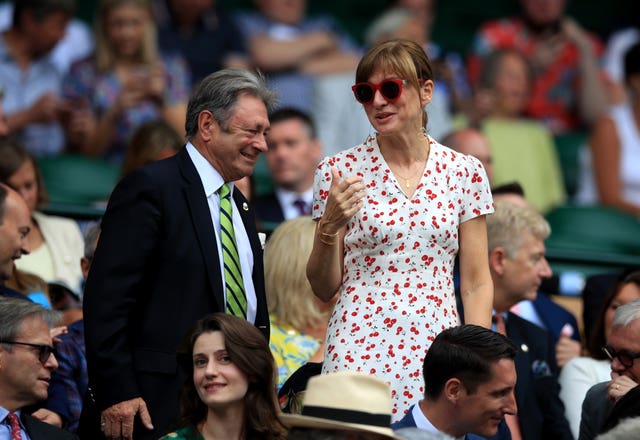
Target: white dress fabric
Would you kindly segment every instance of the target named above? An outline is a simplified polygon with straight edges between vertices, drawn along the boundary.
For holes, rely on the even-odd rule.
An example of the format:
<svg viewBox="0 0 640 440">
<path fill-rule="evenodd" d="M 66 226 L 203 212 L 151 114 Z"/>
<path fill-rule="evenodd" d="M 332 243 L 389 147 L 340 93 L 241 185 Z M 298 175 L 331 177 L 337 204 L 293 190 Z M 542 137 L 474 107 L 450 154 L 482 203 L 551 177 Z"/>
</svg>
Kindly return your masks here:
<svg viewBox="0 0 640 440">
<path fill-rule="evenodd" d="M 571 360 L 562 368 L 558 380 L 561 387 L 560 393 L 560 397 L 565 407 L 565 415 L 570 425 L 574 438 L 578 439 L 582 412 L 582 404 L 586 395 L 588 390 L 594 385 L 611 379 L 611 364 L 609 360 L 599 360 L 588 357 L 579 357 Z"/>
<path fill-rule="evenodd" d="M 430 344 L 440 331 L 460 324 L 454 292 L 453 273 L 454 261 L 458 251 L 458 229 L 461 222 L 493 212 L 493 203 L 485 171 L 477 159 L 456 152 L 430 139 L 430 152 L 424 172 L 414 194 L 410 200 L 404 194 L 381 154 L 375 136 L 371 136 L 362 144 L 323 160 L 315 173 L 313 217 L 318 220 L 323 214 L 331 182 L 331 166 L 338 169 L 342 179 L 355 175 L 363 176 L 366 193 L 363 207 L 348 224 L 344 244 L 344 266 L 341 290 L 328 326 L 323 373 L 345 370 L 361 371 L 381 377 L 391 385 L 393 402 L 392 420 L 399 420 L 414 402 L 424 394 L 422 363 Z"/>
<path fill-rule="evenodd" d="M 631 107 L 627 104 L 611 107 L 609 114 L 614 123 L 620 142 L 620 179 L 622 198 L 629 203 L 640 205 L 640 133 L 636 124 Z M 575 200 L 579 203 L 588 204 L 597 203 L 598 195 L 593 172 L 592 156 L 589 147 L 581 151 L 581 177 L 579 190 Z"/>
</svg>

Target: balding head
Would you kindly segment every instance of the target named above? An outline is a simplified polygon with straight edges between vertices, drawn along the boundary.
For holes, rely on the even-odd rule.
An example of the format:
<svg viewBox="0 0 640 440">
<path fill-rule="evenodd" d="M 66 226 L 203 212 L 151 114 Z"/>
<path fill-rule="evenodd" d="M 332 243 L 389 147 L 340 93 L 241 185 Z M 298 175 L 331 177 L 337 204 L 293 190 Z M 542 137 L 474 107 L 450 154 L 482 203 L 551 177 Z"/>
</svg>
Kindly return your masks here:
<svg viewBox="0 0 640 440">
<path fill-rule="evenodd" d="M 481 131 L 471 128 L 466 128 L 452 132 L 443 139 L 442 143 L 458 152 L 476 157 L 483 164 L 490 182 L 493 178 L 492 157 L 490 143 Z"/>
<path fill-rule="evenodd" d="M 19 258 L 24 254 L 28 254 L 29 250 L 27 246 L 26 237 L 30 230 L 31 221 L 29 208 L 23 198 L 16 192 L 4 184 L 0 184 L 0 282 L 3 282 L 10 278 L 14 269 L 14 260 Z"/>
</svg>

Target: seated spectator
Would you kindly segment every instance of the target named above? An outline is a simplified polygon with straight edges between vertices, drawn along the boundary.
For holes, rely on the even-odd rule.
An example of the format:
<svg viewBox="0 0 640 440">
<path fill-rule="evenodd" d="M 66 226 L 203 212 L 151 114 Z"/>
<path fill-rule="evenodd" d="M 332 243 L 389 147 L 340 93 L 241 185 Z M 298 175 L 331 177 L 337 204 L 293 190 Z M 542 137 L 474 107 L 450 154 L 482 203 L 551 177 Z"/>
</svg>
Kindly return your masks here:
<svg viewBox="0 0 640 440">
<path fill-rule="evenodd" d="M 287 440 L 300 440 L 319 439 L 346 440 L 357 438 L 376 440 L 397 439 L 390 427 L 391 419 L 391 392 L 388 385 L 381 379 L 364 373 L 343 371 L 316 376 L 310 379 L 305 395 L 301 414 L 282 414 L 281 419 L 289 429 Z"/>
<path fill-rule="evenodd" d="M 80 18 L 72 17 L 68 23 L 64 36 L 55 46 L 51 51 L 49 57 L 60 73 L 65 74 L 73 62 L 77 61 L 89 55 L 92 51 L 94 47 L 92 31 L 91 27 Z M 13 2 L 7 1 L 0 5 L 0 30 L 3 31 L 10 28 L 12 19 L 14 12 Z"/>
<path fill-rule="evenodd" d="M 620 416 L 625 413 L 627 417 L 640 415 L 639 399 L 640 389 L 640 363 L 637 361 L 640 351 L 640 298 L 616 308 L 607 342 L 603 350 L 611 362 L 611 379 L 597 384 L 589 389 L 583 402 L 579 436 L 579 440 L 592 440 L 599 434 L 613 428 L 620 420 Z"/>
<path fill-rule="evenodd" d="M 105 157 L 117 163 L 122 162 L 126 146 L 135 129 L 145 121 L 163 119 L 183 135 L 187 100 L 190 87 L 188 70 L 184 60 L 176 55 L 159 55 L 156 45 L 156 29 L 149 0 L 101 0 L 96 23 L 96 48 L 92 58 L 86 59 L 73 65 L 63 84 L 64 97 L 74 103 L 75 111 L 70 115 L 71 122 L 80 125 L 79 118 L 84 121 L 82 128 L 74 128 L 84 132 L 82 136 L 74 135 L 81 140 L 74 148 L 87 155 Z M 82 111 L 90 113 L 88 119 L 81 116 Z"/>
<path fill-rule="evenodd" d="M 636 26 L 632 26 L 617 30 L 611 33 L 608 39 L 603 58 L 603 67 L 613 83 L 614 91 L 614 97 L 613 104 L 622 104 L 627 98 L 627 93 L 625 84 L 624 65 L 624 57 L 627 51 L 636 43 L 640 41 L 640 27 Z"/>
<path fill-rule="evenodd" d="M 370 124 L 358 110 L 359 104 L 344 92 L 352 85 L 354 72 L 359 58 L 359 49 L 346 32 L 340 29 L 336 21 L 331 16 L 325 15 L 311 17 L 307 15 L 307 0 L 284 2 L 280 0 L 254 0 L 258 11 L 240 12 L 236 15 L 238 26 L 245 35 L 251 62 L 265 74 L 270 85 L 278 92 L 281 106 L 298 108 L 310 114 L 316 125 L 320 141 L 329 154 L 334 154 L 352 145 L 361 143 L 370 131 Z"/>
<path fill-rule="evenodd" d="M 503 49 L 492 53 L 485 59 L 476 90 L 474 113 L 471 125 L 478 125 L 487 138 L 491 146 L 493 159 L 493 185 L 499 185 L 517 180 L 522 186 L 527 195 L 527 200 L 534 208 L 543 213 L 564 202 L 566 196 L 560 164 L 551 133 L 544 125 L 537 121 L 523 118 L 523 114 L 531 88 L 531 70 L 527 61 L 518 51 L 511 49 Z"/>
<path fill-rule="evenodd" d="M 0 373 L 0 432 L 3 438 L 39 440 L 77 440 L 76 436 L 44 422 L 26 413 L 25 408 L 47 398 L 48 392 L 48 381 L 52 373 L 58 367 L 49 327 L 58 319 L 57 314 L 29 301 L 10 298 L 0 298 Z"/>
<path fill-rule="evenodd" d="M 452 115 L 459 112 L 466 112 L 471 98 L 471 90 L 467 82 L 466 72 L 462 58 L 456 53 L 446 51 L 431 39 L 431 34 L 436 17 L 435 0 L 396 0 L 391 3 L 391 7 L 376 18 L 366 30 L 365 39 L 368 46 L 394 38 L 406 38 L 414 41 L 423 47 L 428 56 L 433 68 L 435 86 L 431 102 L 427 106 L 429 121 L 427 128 L 429 135 L 440 142 L 443 136 L 452 130 Z"/>
<path fill-rule="evenodd" d="M 515 393 L 518 406 L 518 423 L 508 423 L 512 433 L 520 434 L 524 440 L 547 438 L 572 440 L 573 436 L 564 414 L 564 407 L 559 397 L 559 386 L 557 380 L 557 366 L 553 338 L 547 331 L 509 311 L 512 306 L 524 299 L 534 300 L 542 279 L 551 275 L 551 270 L 545 256 L 544 240 L 550 234 L 550 227 L 544 218 L 532 209 L 505 202 L 497 201 L 493 215 L 487 217 L 487 229 L 490 271 L 494 287 L 493 305 L 495 330 L 506 335 L 521 349 L 515 359 L 517 378 Z"/>
<path fill-rule="evenodd" d="M 22 195 L 31 212 L 31 231 L 27 237 L 30 253 L 21 259 L 16 261 L 16 267 L 21 270 L 35 274 L 48 282 L 62 280 L 77 293 L 80 289 L 82 275 L 78 262 L 83 254 L 83 238 L 77 223 L 70 219 L 43 214 L 39 210 L 46 202 L 46 192 L 35 161 L 23 146 L 15 140 L 7 139 L 0 139 L 0 182 L 5 183 Z"/>
<path fill-rule="evenodd" d="M 269 148 L 266 154 L 266 161 L 274 187 L 274 193 L 257 196 L 253 201 L 258 222 L 278 223 L 304 215 L 310 215 L 313 198 L 313 181 L 315 169 L 322 156 L 322 147 L 317 137 L 314 123 L 306 113 L 292 108 L 282 108 L 269 115 L 271 127 L 266 139 Z"/>
<path fill-rule="evenodd" d="M 306 263 L 311 252 L 316 223 L 308 216 L 304 216 L 284 222 L 277 228 L 266 243 L 264 254 L 265 268 L 265 288 L 270 314 L 270 346 L 278 371 L 278 390 L 282 386 L 291 374 L 307 362 L 322 362 L 324 357 L 325 337 L 328 321 L 334 302 L 323 303 L 314 295 L 306 276 Z"/>
<path fill-rule="evenodd" d="M 640 272 L 633 272 L 615 284 L 607 296 L 600 310 L 597 323 L 588 340 L 588 346 L 589 356 L 574 358 L 565 365 L 559 375 L 559 382 L 561 386 L 560 396 L 565 406 L 565 414 L 570 424 L 574 437 L 578 439 L 579 433 L 582 404 L 588 390 L 598 383 L 609 380 L 611 372 L 611 362 L 601 348 L 606 345 L 610 335 L 614 314 L 618 308 L 640 297 Z"/>
<path fill-rule="evenodd" d="M 485 169 L 489 181 L 493 182 L 493 158 L 491 150 L 491 146 L 488 140 L 481 131 L 473 128 L 462 128 L 447 134 L 442 140 L 442 144 L 447 146 L 458 152 L 476 157 L 482 164 Z"/>
<path fill-rule="evenodd" d="M 30 231 L 30 225 L 31 223 L 29 209 L 23 198 L 16 192 L 4 184 L 0 183 L 0 298 L 5 297 L 10 297 L 27 300 L 26 296 L 19 292 L 6 286 L 6 282 L 12 278 L 15 267 L 15 261 L 30 252 L 26 238 Z"/>
<path fill-rule="evenodd" d="M 425 380 L 425 391 L 424 398 L 411 407 L 403 419 L 391 425 L 394 430 L 410 427 L 417 427 L 428 432 L 442 432 L 457 438 L 472 438 L 490 437 L 494 439 L 511 439 L 510 432 L 504 421 L 504 417 L 515 417 L 517 409 L 514 393 L 516 382 L 516 371 L 514 362 L 517 352 L 516 346 L 504 336 L 482 327 L 471 325 L 464 325 L 445 330 L 436 336 L 424 359 L 423 368 L 423 376 Z M 466 435 L 470 433 L 478 436 Z"/>
<path fill-rule="evenodd" d="M 19 292 L 28 297 L 33 301 L 48 309 L 52 309 L 52 302 L 49 293 L 48 284 L 40 277 L 34 274 L 20 270 L 15 268 L 10 279 L 6 281 L 6 286 L 14 290 Z"/>
<path fill-rule="evenodd" d="M 606 109 L 608 102 L 605 76 L 597 66 L 603 47 L 596 37 L 586 31 L 573 19 L 565 15 L 566 0 L 520 0 L 521 16 L 492 21 L 482 25 L 473 42 L 473 53 L 469 61 L 469 74 L 474 84 L 478 81 L 484 58 L 497 49 L 514 49 L 530 60 L 534 73 L 531 94 L 526 103 L 526 116 L 540 120 L 553 135 L 586 128 Z M 517 137 L 520 141 L 524 136 Z"/>
<path fill-rule="evenodd" d="M 599 203 L 610 206 L 640 217 L 640 132 L 640 43 L 636 43 L 627 52 L 624 59 L 624 76 L 628 91 L 629 100 L 612 107 L 607 115 L 600 117 L 595 124 L 589 142 L 589 148 L 583 151 L 582 166 L 582 176 L 576 200 L 582 203 Z"/>
<path fill-rule="evenodd" d="M 197 322 L 179 354 L 186 377 L 180 400 L 180 429 L 165 436 L 160 440 L 209 438 L 230 439 L 283 439 L 285 430 L 279 419 L 279 411 L 274 393 L 275 385 L 275 368 L 268 345 L 260 331 L 243 319 L 225 313 L 214 313 Z M 220 393 L 220 384 L 225 384 L 226 393 Z"/>
<path fill-rule="evenodd" d="M 128 146 L 125 156 L 122 168 L 121 175 L 125 176 L 133 170 L 151 162 L 169 157 L 175 154 L 185 145 L 185 141 L 174 128 L 163 120 L 154 120 L 143 123 L 136 129 Z"/>
<path fill-rule="evenodd" d="M 192 75 L 192 83 L 196 84 L 209 74 L 226 67 L 247 68 L 249 64 L 244 38 L 233 19 L 216 8 L 216 0 L 154 0 L 154 11 L 158 29 L 158 43 L 161 50 L 166 53 L 177 53 L 182 55 L 188 64 Z"/>
<path fill-rule="evenodd" d="M 62 74 L 49 57 L 51 51 L 65 35 L 67 24 L 74 12 L 74 0 L 23 0 L 15 2 L 11 27 L 3 33 L 0 42 L 0 85 L 4 91 L 3 104 L 9 132 L 16 135 L 30 153 L 37 157 L 57 154 L 63 150 L 65 141 L 60 119 L 70 111 L 70 106 L 61 99 L 62 85 Z"/>
</svg>

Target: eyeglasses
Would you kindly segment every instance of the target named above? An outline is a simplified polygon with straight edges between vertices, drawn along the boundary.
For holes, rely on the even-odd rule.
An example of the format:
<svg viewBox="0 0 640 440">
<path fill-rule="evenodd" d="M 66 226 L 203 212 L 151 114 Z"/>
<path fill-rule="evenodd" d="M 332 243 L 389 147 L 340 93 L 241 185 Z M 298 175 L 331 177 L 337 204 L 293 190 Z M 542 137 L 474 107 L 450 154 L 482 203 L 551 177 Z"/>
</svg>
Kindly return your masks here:
<svg viewBox="0 0 640 440">
<path fill-rule="evenodd" d="M 602 350 L 608 358 L 612 361 L 617 358 L 624 367 L 629 368 L 633 366 L 635 359 L 640 358 L 640 353 L 630 353 L 626 351 L 617 351 L 607 345 L 602 347 Z"/>
<path fill-rule="evenodd" d="M 44 364 L 47 362 L 51 354 L 57 355 L 57 351 L 53 346 L 40 344 L 35 344 L 23 342 L 13 341 L 0 341 L 0 343 L 7 344 L 20 345 L 27 346 L 38 349 L 38 358 L 41 363 Z"/>
<path fill-rule="evenodd" d="M 383 97 L 389 101 L 393 102 L 399 98 L 403 89 L 403 85 L 407 84 L 408 80 L 396 79 L 387 79 L 378 84 L 376 84 L 365 82 L 358 83 L 352 86 L 352 90 L 357 101 L 363 104 L 367 104 L 373 101 L 376 91 L 380 91 Z"/>
</svg>

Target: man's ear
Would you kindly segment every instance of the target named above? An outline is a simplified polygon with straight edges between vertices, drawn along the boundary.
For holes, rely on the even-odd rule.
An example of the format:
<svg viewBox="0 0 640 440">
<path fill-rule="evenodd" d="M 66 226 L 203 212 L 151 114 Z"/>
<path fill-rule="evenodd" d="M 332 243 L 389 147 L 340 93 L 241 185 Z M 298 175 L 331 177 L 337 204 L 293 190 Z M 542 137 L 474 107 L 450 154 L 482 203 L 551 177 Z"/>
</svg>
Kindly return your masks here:
<svg viewBox="0 0 640 440">
<path fill-rule="evenodd" d="M 217 135 L 221 130 L 221 129 L 217 121 L 211 112 L 207 110 L 204 110 L 199 113 L 198 118 L 198 134 L 201 139 L 205 142 L 209 141 Z"/>
<path fill-rule="evenodd" d="M 443 394 L 446 399 L 452 403 L 456 403 L 461 398 L 463 393 L 465 389 L 460 379 L 454 377 L 449 379 L 448 379 L 443 388 Z"/>
<path fill-rule="evenodd" d="M 499 275 L 503 275 L 504 271 L 505 260 L 507 259 L 507 255 L 505 250 L 502 246 L 497 246 L 490 252 L 489 257 L 489 264 L 491 271 Z"/>
</svg>

